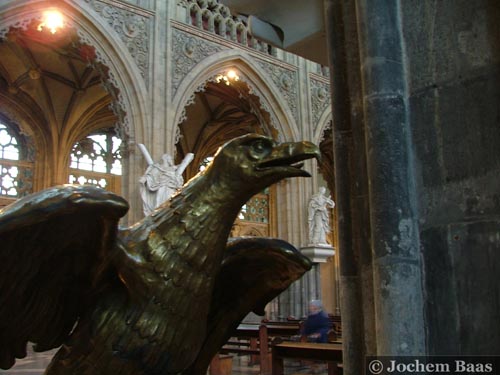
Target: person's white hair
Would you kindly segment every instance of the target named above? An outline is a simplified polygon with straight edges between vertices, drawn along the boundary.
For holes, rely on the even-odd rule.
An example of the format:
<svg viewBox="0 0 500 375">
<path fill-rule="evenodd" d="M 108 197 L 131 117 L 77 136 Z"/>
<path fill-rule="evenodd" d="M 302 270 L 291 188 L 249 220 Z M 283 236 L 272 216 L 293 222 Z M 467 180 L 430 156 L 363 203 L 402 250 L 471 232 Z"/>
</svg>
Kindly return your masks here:
<svg viewBox="0 0 500 375">
<path fill-rule="evenodd" d="M 321 300 L 311 300 L 310 305 L 315 307 L 321 310 L 323 307 Z"/>
</svg>

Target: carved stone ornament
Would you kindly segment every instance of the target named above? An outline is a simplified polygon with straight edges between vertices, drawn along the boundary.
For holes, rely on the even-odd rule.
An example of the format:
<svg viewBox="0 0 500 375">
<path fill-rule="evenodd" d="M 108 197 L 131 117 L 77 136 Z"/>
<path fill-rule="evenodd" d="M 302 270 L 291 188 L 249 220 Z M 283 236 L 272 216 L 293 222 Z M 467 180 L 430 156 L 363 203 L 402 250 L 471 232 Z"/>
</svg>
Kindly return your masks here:
<svg viewBox="0 0 500 375">
<path fill-rule="evenodd" d="M 172 29 L 173 45 L 173 67 L 171 76 L 172 88 L 172 94 L 175 95 L 181 82 L 194 67 L 197 64 L 206 58 L 227 48 L 222 46 L 188 34 L 175 28 Z"/>
<path fill-rule="evenodd" d="M 130 123 L 130 119 L 125 110 L 128 106 L 122 94 L 125 91 L 114 73 L 113 69 L 109 69 L 106 73 L 101 73 L 102 77 L 102 85 L 105 90 L 113 99 L 110 105 L 110 108 L 117 117 L 119 119 L 115 127 L 118 136 L 123 140 L 130 139 L 130 131 L 131 127 Z M 95 60 L 92 64 L 96 70 L 100 70 L 99 63 L 107 67 L 112 67 L 113 65 L 106 55 L 96 47 L 95 49 L 96 56 Z M 80 42 L 83 44 L 94 46 L 93 40 L 81 29 L 76 29 Z"/>
<path fill-rule="evenodd" d="M 149 48 L 152 20 L 148 17 L 142 14 L 135 13 L 130 9 L 126 9 L 112 5 L 100 0 L 85 0 L 100 16 L 104 18 L 107 22 L 115 31 L 126 46 L 140 71 L 143 78 L 148 86 L 149 56 Z"/>
<path fill-rule="evenodd" d="M 320 137 L 318 141 L 319 145 L 321 143 L 329 138 L 331 142 L 332 132 L 332 125 L 333 125 L 331 117 L 330 118 L 330 119 L 322 129 Z"/>
<path fill-rule="evenodd" d="M 297 72 L 266 62 L 258 60 L 258 63 L 271 78 L 273 82 L 280 91 L 286 101 L 295 121 L 298 123 L 299 119 L 298 114 L 298 95 Z"/>
<path fill-rule="evenodd" d="M 310 83 L 311 97 L 312 115 L 313 127 L 315 131 L 319 124 L 319 119 L 326 109 L 330 108 L 331 99 L 330 94 L 329 88 L 329 84 L 325 82 L 315 79 L 310 78 Z"/>
</svg>

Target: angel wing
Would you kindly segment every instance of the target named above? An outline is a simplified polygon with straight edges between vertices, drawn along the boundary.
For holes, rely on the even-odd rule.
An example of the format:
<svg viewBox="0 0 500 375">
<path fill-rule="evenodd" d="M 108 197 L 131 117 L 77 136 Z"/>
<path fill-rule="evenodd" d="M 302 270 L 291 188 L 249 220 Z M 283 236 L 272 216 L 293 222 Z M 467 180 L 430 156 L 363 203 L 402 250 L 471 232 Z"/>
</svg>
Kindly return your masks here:
<svg viewBox="0 0 500 375">
<path fill-rule="evenodd" d="M 229 240 L 227 250 L 220 271 L 217 277 L 208 323 L 208 328 L 206 338 L 202 348 L 194 364 L 184 375 L 199 374 L 205 372 L 212 358 L 231 336 L 243 318 L 252 311 L 259 315 L 264 315 L 264 309 L 267 303 L 284 291 L 292 282 L 298 279 L 307 271 L 311 269 L 312 263 L 289 243 L 283 240 L 267 238 L 240 238 Z"/>
<path fill-rule="evenodd" d="M 110 248 L 116 234 L 118 220 L 128 211 L 128 204 L 124 199 L 96 187 L 64 185 L 48 189 L 20 200 L 0 211 L 0 263 L 2 267 L 0 278 L 0 368 L 6 369 L 12 367 L 16 358 L 26 357 L 26 346 L 29 341 L 35 343 L 35 351 L 43 351 L 60 346 L 71 331 L 89 301 L 96 279 L 105 267 L 110 256 Z"/>
</svg>

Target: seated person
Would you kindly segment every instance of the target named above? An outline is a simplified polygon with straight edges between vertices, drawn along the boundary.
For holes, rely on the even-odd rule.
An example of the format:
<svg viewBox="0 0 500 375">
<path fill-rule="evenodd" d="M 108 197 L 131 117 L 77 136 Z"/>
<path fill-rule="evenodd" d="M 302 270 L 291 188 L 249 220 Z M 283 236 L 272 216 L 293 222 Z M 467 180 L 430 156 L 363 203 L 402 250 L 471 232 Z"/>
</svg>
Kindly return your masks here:
<svg viewBox="0 0 500 375">
<path fill-rule="evenodd" d="M 330 320 L 327 313 L 323 309 L 321 301 L 317 300 L 312 300 L 309 305 L 309 314 L 303 325 L 301 334 L 306 337 L 308 342 L 321 342 L 325 343 L 328 342 L 328 333 L 331 328 Z"/>
</svg>

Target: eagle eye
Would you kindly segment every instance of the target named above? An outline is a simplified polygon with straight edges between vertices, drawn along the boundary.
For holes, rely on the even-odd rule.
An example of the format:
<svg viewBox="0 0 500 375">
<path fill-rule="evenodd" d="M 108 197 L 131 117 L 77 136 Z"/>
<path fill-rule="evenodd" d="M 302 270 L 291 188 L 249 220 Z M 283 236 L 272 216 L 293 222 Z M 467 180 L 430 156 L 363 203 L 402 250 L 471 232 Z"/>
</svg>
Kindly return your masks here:
<svg viewBox="0 0 500 375">
<path fill-rule="evenodd" d="M 264 140 L 258 140 L 256 141 L 251 143 L 250 148 L 250 154 L 252 158 L 256 159 L 260 159 L 266 156 L 271 153 L 272 149 L 272 145 L 268 142 Z"/>
</svg>

